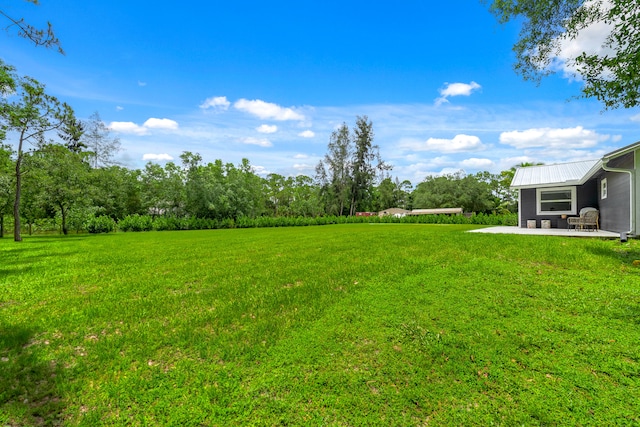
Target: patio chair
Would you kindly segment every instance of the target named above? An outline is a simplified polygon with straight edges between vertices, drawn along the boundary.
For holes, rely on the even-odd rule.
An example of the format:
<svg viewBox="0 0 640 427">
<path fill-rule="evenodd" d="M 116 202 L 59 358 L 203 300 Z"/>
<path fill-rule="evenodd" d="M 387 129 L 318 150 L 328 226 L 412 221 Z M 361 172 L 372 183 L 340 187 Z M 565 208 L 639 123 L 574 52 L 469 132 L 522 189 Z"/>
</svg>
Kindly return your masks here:
<svg viewBox="0 0 640 427">
<path fill-rule="evenodd" d="M 571 217 L 567 219 L 568 223 L 568 228 L 573 228 L 577 230 L 599 230 L 599 211 L 594 208 L 588 207 L 580 210 L 580 217 Z"/>
</svg>

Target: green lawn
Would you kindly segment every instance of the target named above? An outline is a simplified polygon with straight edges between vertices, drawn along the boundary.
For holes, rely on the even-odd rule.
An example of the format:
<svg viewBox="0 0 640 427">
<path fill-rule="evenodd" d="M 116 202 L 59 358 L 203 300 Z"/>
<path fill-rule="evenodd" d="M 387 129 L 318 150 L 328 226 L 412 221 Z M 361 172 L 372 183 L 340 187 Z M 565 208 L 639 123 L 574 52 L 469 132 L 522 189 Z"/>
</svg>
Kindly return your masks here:
<svg viewBox="0 0 640 427">
<path fill-rule="evenodd" d="M 41 425 L 328 425 L 349 426 L 372 425 L 640 425 L 640 266 L 640 244 L 581 238 L 469 234 L 470 226 L 361 224 L 294 228 L 135 233 L 94 236 L 32 237 L 19 244 L 0 239 L 0 426 Z"/>
</svg>

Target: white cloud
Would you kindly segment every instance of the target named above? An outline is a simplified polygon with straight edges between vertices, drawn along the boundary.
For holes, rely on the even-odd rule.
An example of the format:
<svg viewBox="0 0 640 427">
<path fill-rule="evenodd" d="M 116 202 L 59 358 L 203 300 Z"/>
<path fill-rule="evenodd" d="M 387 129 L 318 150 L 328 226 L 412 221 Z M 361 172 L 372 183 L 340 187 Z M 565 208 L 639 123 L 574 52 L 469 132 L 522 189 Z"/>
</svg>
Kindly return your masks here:
<svg viewBox="0 0 640 427">
<path fill-rule="evenodd" d="M 265 176 L 270 174 L 271 172 L 263 166 L 254 165 L 251 167 L 254 173 L 256 174 Z"/>
<path fill-rule="evenodd" d="M 275 104 L 266 102 L 261 100 L 254 100 L 240 99 L 234 103 L 234 107 L 239 110 L 243 111 L 263 119 L 271 119 L 279 121 L 290 121 L 288 120 L 300 121 L 305 120 L 305 116 L 289 108 L 282 107 Z"/>
<path fill-rule="evenodd" d="M 293 168 L 299 171 L 303 171 L 314 170 L 314 166 L 313 165 L 305 164 L 295 164 L 294 163 Z"/>
<path fill-rule="evenodd" d="M 431 166 L 425 163 L 416 163 L 401 167 L 400 166 L 400 171 L 404 176 L 409 178 L 414 184 L 423 180 L 426 176 L 430 174 L 430 170 Z"/>
<path fill-rule="evenodd" d="M 558 55 L 552 61 L 548 68 L 557 71 L 563 71 L 565 77 L 572 78 L 581 78 L 575 65 L 574 59 L 585 53 L 589 55 L 597 55 L 601 57 L 614 54 L 614 50 L 610 47 L 606 45 L 607 39 L 614 28 L 615 23 L 610 23 L 599 21 L 591 24 L 582 30 L 573 38 L 569 38 L 565 37 L 558 40 Z M 607 10 L 613 6 L 609 0 L 603 0 L 601 6 L 602 10 Z M 582 6 L 589 7 L 594 5 L 596 0 L 587 0 Z M 601 74 L 606 76 L 607 70 L 602 70 Z M 542 64 L 541 69 L 547 68 L 547 64 Z"/>
<path fill-rule="evenodd" d="M 394 166 L 393 173 L 402 177 L 401 179 L 410 179 L 414 184 L 423 181 L 428 176 L 437 176 L 455 173 L 460 171 L 461 167 L 458 161 L 448 156 L 440 156 L 427 159 L 422 159 L 407 165 L 398 165 Z M 406 156 L 410 158 L 414 156 Z"/>
<path fill-rule="evenodd" d="M 263 124 L 255 129 L 260 133 L 271 134 L 277 132 L 278 128 L 276 125 L 271 125 Z"/>
<path fill-rule="evenodd" d="M 473 81 L 469 84 L 461 83 L 454 83 L 448 84 L 445 88 L 440 90 L 440 94 L 445 97 L 454 96 L 469 96 L 473 91 L 481 88 L 480 85 Z"/>
<path fill-rule="evenodd" d="M 608 140 L 610 135 L 600 135 L 595 131 L 584 129 L 581 125 L 573 128 L 538 128 L 521 131 L 516 131 L 504 132 L 500 134 L 500 143 L 520 149 L 540 147 L 565 149 L 574 148 L 585 148 L 594 147 L 598 142 Z"/>
<path fill-rule="evenodd" d="M 472 92 L 480 89 L 481 85 L 473 81 L 468 84 L 464 83 L 454 83 L 446 84 L 446 87 L 440 90 L 441 97 L 436 99 L 436 105 L 439 105 L 443 103 L 448 102 L 448 98 L 454 96 L 470 96 Z"/>
<path fill-rule="evenodd" d="M 596 150 L 566 149 L 567 148 L 543 148 L 545 149 L 533 150 L 527 150 L 527 154 L 534 158 L 536 162 L 542 162 L 547 164 L 552 163 L 561 163 L 571 161 L 594 160 L 602 157 L 605 153 L 611 151 L 602 149 Z"/>
<path fill-rule="evenodd" d="M 160 154 L 155 154 L 149 153 L 143 155 L 142 159 L 146 161 L 172 161 L 173 157 L 166 153 Z"/>
<path fill-rule="evenodd" d="M 510 169 L 510 168 L 523 163 L 534 163 L 539 161 L 531 156 L 516 156 L 512 157 L 504 158 L 499 160 L 499 169 L 502 170 Z"/>
<path fill-rule="evenodd" d="M 115 107 L 116 111 L 120 111 L 124 110 L 124 107 L 120 106 L 117 106 Z"/>
<path fill-rule="evenodd" d="M 309 130 L 306 130 L 302 132 L 297 135 L 304 138 L 311 138 L 315 137 L 315 133 L 313 131 Z"/>
<path fill-rule="evenodd" d="M 247 137 L 247 138 L 242 139 L 243 144 L 255 145 L 263 147 L 270 147 L 273 145 L 272 144 L 268 139 L 264 138 Z"/>
<path fill-rule="evenodd" d="M 460 134 L 451 139 L 429 138 L 426 142 L 410 143 L 405 144 L 404 147 L 405 148 L 417 151 L 432 151 L 445 153 L 449 153 L 469 151 L 473 151 L 485 148 L 479 137 L 470 135 Z"/>
<path fill-rule="evenodd" d="M 460 162 L 460 166 L 464 169 L 468 169 L 477 170 L 491 168 L 496 165 L 492 160 L 484 158 L 470 158 L 464 160 Z"/>
<path fill-rule="evenodd" d="M 638 114 L 633 116 L 629 119 L 632 121 L 636 122 L 640 122 L 640 114 Z"/>
<path fill-rule="evenodd" d="M 219 96 L 217 97 L 211 97 L 206 99 L 199 107 L 202 109 L 214 108 L 215 109 L 227 110 L 231 104 L 227 99 L 226 96 Z"/>
<path fill-rule="evenodd" d="M 111 122 L 108 126 L 109 129 L 115 132 L 119 133 L 139 135 L 144 135 L 148 134 L 148 129 L 142 126 L 140 126 L 132 122 Z"/>
<path fill-rule="evenodd" d="M 431 175 L 439 176 L 448 175 L 453 175 L 457 173 L 461 172 L 459 168 L 444 168 L 440 171 L 431 173 Z"/>
<path fill-rule="evenodd" d="M 138 86 L 143 87 L 147 85 L 147 83 L 142 81 L 138 81 Z"/>
<path fill-rule="evenodd" d="M 304 154 L 296 154 L 294 157 L 294 159 L 305 159 L 309 157 L 308 155 Z"/>
<path fill-rule="evenodd" d="M 409 179 L 415 187 L 419 183 L 425 180 L 426 177 L 431 176 L 439 176 L 455 174 L 460 171 L 460 168 L 452 167 L 443 167 L 439 168 L 429 163 L 416 163 L 404 167 L 398 168 L 405 178 Z"/>
<path fill-rule="evenodd" d="M 150 118 L 142 125 L 149 129 L 178 130 L 178 123 L 173 120 L 164 118 L 162 119 L 154 118 Z"/>
<path fill-rule="evenodd" d="M 111 130 L 118 133 L 138 135 L 148 135 L 150 130 L 154 129 L 163 130 L 178 130 L 178 123 L 172 120 L 168 119 L 149 118 L 142 126 L 136 124 L 132 122 L 112 122 L 107 126 Z"/>
</svg>

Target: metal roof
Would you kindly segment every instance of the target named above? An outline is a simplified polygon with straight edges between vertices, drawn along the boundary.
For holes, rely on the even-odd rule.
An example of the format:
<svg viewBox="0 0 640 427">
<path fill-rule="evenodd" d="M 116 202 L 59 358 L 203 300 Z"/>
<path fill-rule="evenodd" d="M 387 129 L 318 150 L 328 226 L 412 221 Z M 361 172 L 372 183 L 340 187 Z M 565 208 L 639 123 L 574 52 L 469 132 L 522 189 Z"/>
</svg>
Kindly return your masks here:
<svg viewBox="0 0 640 427">
<path fill-rule="evenodd" d="M 435 215 L 440 214 L 463 214 L 463 208 L 433 208 L 431 209 L 413 209 L 408 215 L 426 215 L 431 214 Z"/>
<path fill-rule="evenodd" d="M 545 186 L 578 185 L 582 184 L 594 174 L 601 167 L 601 160 L 590 160 L 575 162 L 558 164 L 535 166 L 523 167 L 517 169 L 511 184 L 511 188 L 527 188 Z"/>
</svg>

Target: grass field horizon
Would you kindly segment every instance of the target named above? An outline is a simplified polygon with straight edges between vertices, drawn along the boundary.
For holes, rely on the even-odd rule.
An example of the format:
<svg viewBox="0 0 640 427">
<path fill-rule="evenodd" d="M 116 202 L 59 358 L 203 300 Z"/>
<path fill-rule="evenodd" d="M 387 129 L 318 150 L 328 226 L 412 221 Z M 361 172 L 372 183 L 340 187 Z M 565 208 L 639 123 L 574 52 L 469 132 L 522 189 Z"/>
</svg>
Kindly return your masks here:
<svg viewBox="0 0 640 427">
<path fill-rule="evenodd" d="M 639 241 L 624 243 L 596 239 L 464 233 L 476 225 L 380 225 L 356 224 L 310 227 L 26 237 L 22 243 L 0 239 L 0 425 L 194 425 L 627 425 L 640 423 L 640 268 L 633 262 L 640 258 Z"/>
</svg>

